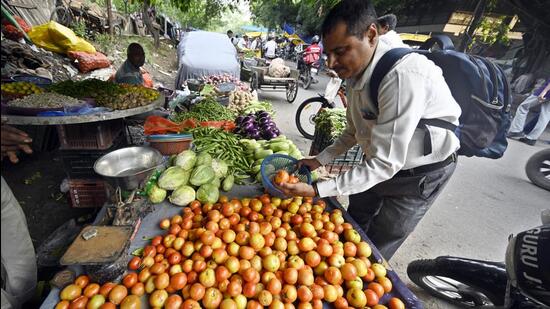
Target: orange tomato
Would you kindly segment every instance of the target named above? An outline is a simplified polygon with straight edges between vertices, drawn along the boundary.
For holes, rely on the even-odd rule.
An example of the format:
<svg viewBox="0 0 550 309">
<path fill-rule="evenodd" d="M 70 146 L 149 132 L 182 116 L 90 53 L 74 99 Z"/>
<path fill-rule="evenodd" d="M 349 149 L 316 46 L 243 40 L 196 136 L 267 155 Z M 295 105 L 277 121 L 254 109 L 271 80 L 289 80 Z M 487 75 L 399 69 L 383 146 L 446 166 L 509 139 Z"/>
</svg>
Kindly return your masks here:
<svg viewBox="0 0 550 309">
<path fill-rule="evenodd" d="M 385 292 L 383 286 L 380 284 L 376 282 L 372 282 L 367 285 L 367 289 L 369 289 L 375 292 L 379 298 L 381 298 Z"/>
<path fill-rule="evenodd" d="M 405 306 L 403 302 L 398 298 L 397 298 L 394 297 L 389 300 L 388 305 L 389 309 L 405 309 Z"/>
<path fill-rule="evenodd" d="M 281 184 L 289 182 L 290 178 L 290 177 L 289 173 L 285 170 L 278 170 L 274 178 L 274 183 L 277 185 L 281 185 Z"/>
<path fill-rule="evenodd" d="M 375 280 L 384 288 L 384 292 L 387 293 L 391 292 L 393 286 L 391 281 L 389 278 L 385 277 L 380 277 Z"/>
</svg>

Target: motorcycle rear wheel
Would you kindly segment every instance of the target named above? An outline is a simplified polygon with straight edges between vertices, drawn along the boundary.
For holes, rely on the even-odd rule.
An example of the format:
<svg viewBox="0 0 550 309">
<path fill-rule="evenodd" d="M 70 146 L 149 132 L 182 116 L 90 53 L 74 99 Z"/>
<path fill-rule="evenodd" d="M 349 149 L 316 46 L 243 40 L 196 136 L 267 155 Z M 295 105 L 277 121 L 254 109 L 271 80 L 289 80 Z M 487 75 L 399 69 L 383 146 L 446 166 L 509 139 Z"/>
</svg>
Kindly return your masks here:
<svg viewBox="0 0 550 309">
<path fill-rule="evenodd" d="M 462 308 L 494 308 L 494 306 L 501 306 L 505 303 L 502 296 L 492 294 L 481 286 L 477 286 L 475 282 L 465 282 L 465 280 L 459 281 L 450 274 L 446 268 L 439 267 L 434 260 L 415 260 L 408 265 L 407 272 L 411 281 L 435 297 L 446 301 Z"/>
<path fill-rule="evenodd" d="M 527 176 L 534 184 L 542 188 L 550 191 L 550 149 L 545 149 L 536 153 L 528 160 L 525 168 Z"/>
</svg>

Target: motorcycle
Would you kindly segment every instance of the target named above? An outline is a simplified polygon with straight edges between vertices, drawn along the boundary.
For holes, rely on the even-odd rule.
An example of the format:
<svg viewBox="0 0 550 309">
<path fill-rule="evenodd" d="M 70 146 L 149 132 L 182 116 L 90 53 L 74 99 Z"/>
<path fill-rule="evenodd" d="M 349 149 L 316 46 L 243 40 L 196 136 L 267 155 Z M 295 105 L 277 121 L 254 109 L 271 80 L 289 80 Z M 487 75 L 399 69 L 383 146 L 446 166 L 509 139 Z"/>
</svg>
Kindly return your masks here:
<svg viewBox="0 0 550 309">
<path fill-rule="evenodd" d="M 543 225 L 520 233 L 515 236 L 510 236 L 504 263 L 449 256 L 441 256 L 434 259 L 415 260 L 408 265 L 407 273 L 411 281 L 435 297 L 450 302 L 462 308 L 507 309 L 536 309 L 549 308 L 550 304 L 550 210 L 545 210 L 541 215 Z"/>
<path fill-rule="evenodd" d="M 299 78 L 301 82 L 304 89 L 308 89 L 312 83 L 316 83 L 313 77 L 313 74 L 317 73 L 319 68 L 319 63 L 317 62 L 311 64 L 307 64 L 303 59 L 303 52 L 301 52 L 296 56 L 298 57 L 297 68 L 298 69 L 300 73 L 300 77 Z"/>
<path fill-rule="evenodd" d="M 536 152 L 528 161 L 525 168 L 528 178 L 536 185 L 542 188 L 550 191 L 550 148 Z"/>
</svg>

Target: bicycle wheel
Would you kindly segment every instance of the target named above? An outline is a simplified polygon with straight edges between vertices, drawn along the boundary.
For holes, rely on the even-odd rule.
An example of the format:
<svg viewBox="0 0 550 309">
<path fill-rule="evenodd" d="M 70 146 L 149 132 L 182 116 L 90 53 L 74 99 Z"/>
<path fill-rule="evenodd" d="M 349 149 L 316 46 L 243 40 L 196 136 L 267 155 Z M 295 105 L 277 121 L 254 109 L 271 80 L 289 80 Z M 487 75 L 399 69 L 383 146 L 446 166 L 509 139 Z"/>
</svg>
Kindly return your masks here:
<svg viewBox="0 0 550 309">
<path fill-rule="evenodd" d="M 454 275 L 452 270 L 439 266 L 435 260 L 416 260 L 408 264 L 407 273 L 412 282 L 413 282 L 433 296 L 463 308 L 494 308 L 495 305 L 503 305 L 504 301 L 504 295 L 496 295 L 485 289 L 483 285 L 477 284 L 474 279 L 471 282 L 458 278 Z"/>
<path fill-rule="evenodd" d="M 297 110 L 295 119 L 296 125 L 299 131 L 305 138 L 310 139 L 314 139 L 315 125 L 315 118 L 320 110 L 323 108 L 327 107 L 331 108 L 328 102 L 324 97 L 314 97 L 306 100 L 299 106 Z"/>
<path fill-rule="evenodd" d="M 71 13 L 68 8 L 62 7 L 56 7 L 52 13 L 50 17 L 50 20 L 54 21 L 67 27 L 71 25 L 73 18 Z"/>
</svg>

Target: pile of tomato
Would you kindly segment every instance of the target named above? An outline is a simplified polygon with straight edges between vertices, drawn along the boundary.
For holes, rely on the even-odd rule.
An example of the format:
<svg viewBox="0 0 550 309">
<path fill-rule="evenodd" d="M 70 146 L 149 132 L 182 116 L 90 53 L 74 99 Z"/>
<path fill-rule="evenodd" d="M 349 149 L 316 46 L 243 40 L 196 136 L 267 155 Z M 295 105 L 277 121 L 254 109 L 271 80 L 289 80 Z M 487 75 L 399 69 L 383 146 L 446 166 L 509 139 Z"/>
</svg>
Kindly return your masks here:
<svg viewBox="0 0 550 309">
<path fill-rule="evenodd" d="M 179 214 L 161 221 L 160 228 L 166 230 L 165 234 L 154 237 L 139 257 L 133 257 L 128 264 L 130 272 L 124 276 L 121 284 L 107 283 L 103 285 L 76 283 L 64 289 L 61 293 L 62 302 L 58 304 L 58 308 L 72 308 L 76 300 L 83 304 L 73 308 L 83 308 L 96 298 L 96 303 L 91 308 L 140 308 L 139 297 L 147 293 L 149 305 L 156 308 L 209 308 L 235 309 L 276 308 L 321 309 L 324 302 L 332 303 L 336 309 L 350 308 L 401 309 L 406 308 L 400 299 L 393 297 L 385 304 L 378 304 L 382 296 L 392 290 L 392 283 L 386 276 L 386 269 L 382 264 L 370 262 L 371 248 L 344 218 L 340 210 L 325 211 L 326 206 L 323 200 L 314 201 L 310 198 L 295 198 L 282 200 L 265 194 L 256 198 L 231 199 L 222 196 L 217 204 L 203 204 L 195 200 Z M 69 298 L 65 295 L 68 288 L 73 290 Z"/>
</svg>

